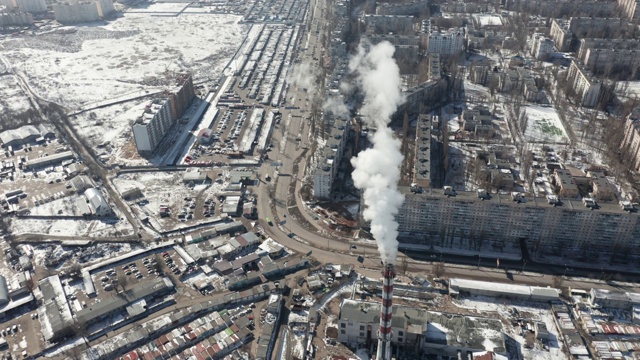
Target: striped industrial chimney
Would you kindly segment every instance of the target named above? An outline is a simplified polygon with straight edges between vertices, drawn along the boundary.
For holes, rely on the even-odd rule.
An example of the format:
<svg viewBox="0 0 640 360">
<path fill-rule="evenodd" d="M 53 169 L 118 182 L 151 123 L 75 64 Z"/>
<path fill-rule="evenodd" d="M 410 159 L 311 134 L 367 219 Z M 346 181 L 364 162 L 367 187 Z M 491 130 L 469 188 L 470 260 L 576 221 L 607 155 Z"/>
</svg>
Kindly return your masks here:
<svg viewBox="0 0 640 360">
<path fill-rule="evenodd" d="M 395 277 L 395 273 L 393 264 L 385 264 L 382 273 L 383 277 L 382 298 L 382 303 L 380 317 L 380 325 L 378 337 L 378 344 L 376 360 L 391 360 L 391 332 L 392 308 L 393 286 L 393 282 Z"/>
</svg>

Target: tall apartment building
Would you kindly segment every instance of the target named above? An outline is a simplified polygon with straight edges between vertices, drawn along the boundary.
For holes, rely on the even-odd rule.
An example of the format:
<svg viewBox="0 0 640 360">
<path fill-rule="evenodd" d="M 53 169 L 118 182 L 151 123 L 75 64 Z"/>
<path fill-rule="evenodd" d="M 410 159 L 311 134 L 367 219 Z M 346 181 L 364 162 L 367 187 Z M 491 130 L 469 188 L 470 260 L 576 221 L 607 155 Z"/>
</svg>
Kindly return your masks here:
<svg viewBox="0 0 640 360">
<path fill-rule="evenodd" d="M 625 121 L 625 129 L 624 138 L 622 143 L 621 148 L 625 150 L 631 160 L 632 164 L 632 171 L 640 171 L 640 117 L 638 117 L 632 113 L 627 118 Z"/>
<path fill-rule="evenodd" d="M 30 13 L 17 11 L 13 11 L 9 12 L 0 12 L 0 26 L 27 26 L 33 24 L 33 17 Z"/>
<path fill-rule="evenodd" d="M 621 32 L 625 33 L 633 28 L 626 19 L 614 18 L 582 17 L 572 17 L 569 21 L 569 29 L 577 38 L 581 39 L 587 37 L 593 38 L 597 37 L 606 38 L 617 38 Z"/>
<path fill-rule="evenodd" d="M 409 2 L 395 3 L 384 3 L 386 2 L 376 4 L 376 14 L 381 15 L 403 15 L 418 16 L 420 15 L 429 9 L 429 2 L 424 0 L 414 0 Z"/>
<path fill-rule="evenodd" d="M 24 12 L 35 13 L 39 13 L 47 11 L 47 5 L 45 0 L 0 0 L 0 5 L 6 6 L 8 10 L 18 10 Z"/>
<path fill-rule="evenodd" d="M 584 63 L 586 57 L 589 50 L 597 49 L 608 50 L 640 50 L 640 41 L 633 39 L 614 39 L 592 38 L 586 38 L 580 40 L 580 46 L 577 54 L 577 58 Z"/>
<path fill-rule="evenodd" d="M 640 19 L 640 6 L 638 6 L 640 0 L 616 0 L 619 8 L 627 19 L 635 23 L 637 23 Z"/>
<path fill-rule="evenodd" d="M 172 114 L 172 106 L 170 98 L 154 99 L 151 104 L 148 104 L 144 112 L 133 125 L 133 133 L 137 149 L 141 155 L 147 155 L 152 153 L 169 130 L 175 121 Z"/>
<path fill-rule="evenodd" d="M 63 24 L 70 23 L 92 22 L 100 19 L 114 11 L 114 8 L 112 0 L 102 0 L 80 1 L 73 0 L 65 3 L 56 3 L 52 5 L 56 21 Z"/>
<path fill-rule="evenodd" d="M 558 18 L 562 18 L 568 16 L 587 16 L 610 17 L 615 15 L 616 7 L 614 3 L 610 1 L 592 0 L 502 0 L 505 9 L 528 13 L 532 15 L 538 15 L 543 17 Z"/>
<path fill-rule="evenodd" d="M 314 173 L 314 197 L 320 199 L 328 199 L 331 194 L 332 188 L 338 174 L 338 170 L 341 161 L 344 155 L 350 127 L 350 121 L 339 118 L 335 118 L 331 131 L 330 136 L 326 144 L 320 153 L 317 167 Z"/>
<path fill-rule="evenodd" d="M 430 114 L 421 114 L 418 118 L 417 123 L 415 148 L 412 187 L 416 187 L 427 188 L 431 187 L 433 171 L 432 167 L 431 156 L 432 147 L 431 130 L 432 123 Z"/>
<path fill-rule="evenodd" d="M 148 105 L 143 113 L 136 121 L 133 126 L 133 132 L 134 138 L 138 152 L 142 155 L 150 155 L 156 148 L 162 139 L 177 120 L 188 107 L 195 96 L 191 74 L 179 74 L 171 78 L 173 90 L 168 90 L 160 97 L 154 100 Z"/>
<path fill-rule="evenodd" d="M 601 94 L 603 90 L 601 81 L 592 76 L 590 72 L 574 60 L 571 64 L 568 71 L 567 80 L 573 85 L 573 89 L 581 100 L 582 106 L 589 107 L 594 107 L 600 99 Z"/>
<path fill-rule="evenodd" d="M 430 53 L 436 53 L 442 55 L 455 55 L 460 53 L 464 50 L 465 32 L 464 28 L 454 28 L 443 31 L 433 32 L 429 34 L 427 52 Z"/>
<path fill-rule="evenodd" d="M 372 34 L 376 33 L 380 34 L 399 33 L 403 33 L 412 29 L 413 17 L 404 15 L 372 15 L 368 14 L 364 16 L 364 21 L 368 34 Z"/>
<path fill-rule="evenodd" d="M 551 54 L 555 51 L 555 43 L 553 39 L 548 38 L 542 34 L 534 34 L 531 49 L 531 53 L 536 59 L 541 60 L 547 60 Z"/>
<path fill-rule="evenodd" d="M 584 256 L 640 256 L 640 216 L 629 202 L 601 202 L 586 197 L 582 200 L 560 199 L 554 195 L 547 198 L 525 197 L 521 194 L 488 194 L 481 192 L 455 192 L 431 189 L 418 193 L 411 192 L 409 188 L 402 188 L 406 200 L 395 219 L 399 222 L 400 242 L 449 248 L 454 242 L 458 248 L 468 251 L 479 251 L 483 248 L 506 249 L 518 253 L 522 241 L 532 256 L 567 254 L 577 258 Z"/>
<path fill-rule="evenodd" d="M 572 31 L 570 29 L 570 24 L 568 20 L 554 19 L 551 24 L 550 33 L 550 38 L 554 41 L 555 45 L 559 51 L 565 51 L 569 50 L 569 49 L 573 35 Z"/>
<path fill-rule="evenodd" d="M 587 49 L 584 58 L 584 67 L 595 74 L 600 74 L 611 75 L 615 73 L 619 74 L 621 79 L 626 79 L 634 74 L 637 76 L 637 71 L 640 66 L 640 50 L 608 49 Z"/>
<path fill-rule="evenodd" d="M 428 57 L 429 75 L 429 79 L 433 79 L 436 80 L 441 78 L 441 72 L 442 74 L 441 68 L 440 55 L 438 54 L 429 54 Z"/>
</svg>

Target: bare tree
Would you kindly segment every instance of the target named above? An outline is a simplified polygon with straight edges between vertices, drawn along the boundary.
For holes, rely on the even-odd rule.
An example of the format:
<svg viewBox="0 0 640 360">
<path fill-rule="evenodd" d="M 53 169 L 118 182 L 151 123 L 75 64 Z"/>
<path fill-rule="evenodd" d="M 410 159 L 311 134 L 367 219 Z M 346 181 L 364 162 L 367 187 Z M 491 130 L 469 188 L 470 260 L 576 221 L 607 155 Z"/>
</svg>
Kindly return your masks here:
<svg viewBox="0 0 640 360">
<path fill-rule="evenodd" d="M 129 281 L 126 274 L 121 274 L 123 275 L 117 276 L 116 285 L 118 287 L 120 287 L 122 293 L 123 292 L 124 292 L 129 282 Z"/>
<path fill-rule="evenodd" d="M 432 272 L 434 276 L 438 278 L 443 276 L 444 275 L 446 270 L 444 262 L 437 262 L 439 263 L 434 263 L 432 266 Z"/>
<path fill-rule="evenodd" d="M 553 276 L 552 281 L 552 286 L 555 288 L 559 288 L 563 285 L 564 279 L 560 276 Z"/>
</svg>

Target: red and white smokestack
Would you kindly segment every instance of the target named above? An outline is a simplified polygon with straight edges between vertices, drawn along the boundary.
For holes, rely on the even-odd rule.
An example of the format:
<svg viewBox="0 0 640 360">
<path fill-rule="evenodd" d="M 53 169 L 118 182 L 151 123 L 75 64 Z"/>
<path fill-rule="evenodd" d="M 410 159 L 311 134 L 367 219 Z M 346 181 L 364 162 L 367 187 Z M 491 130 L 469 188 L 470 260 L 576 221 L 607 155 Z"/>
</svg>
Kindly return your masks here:
<svg viewBox="0 0 640 360">
<path fill-rule="evenodd" d="M 395 273 L 393 264 L 385 264 L 382 273 L 383 277 L 382 296 L 382 303 L 380 317 L 380 325 L 378 337 L 378 344 L 376 360 L 391 360 L 391 331 L 393 288 L 393 282 L 396 274 Z"/>
</svg>

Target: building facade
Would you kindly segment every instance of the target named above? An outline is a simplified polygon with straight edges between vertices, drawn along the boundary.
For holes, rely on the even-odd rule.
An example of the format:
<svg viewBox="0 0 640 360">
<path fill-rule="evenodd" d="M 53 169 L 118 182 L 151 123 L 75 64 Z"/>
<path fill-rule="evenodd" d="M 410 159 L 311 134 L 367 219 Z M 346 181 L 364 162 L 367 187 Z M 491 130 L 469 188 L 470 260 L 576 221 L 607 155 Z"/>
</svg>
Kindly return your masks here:
<svg viewBox="0 0 640 360">
<path fill-rule="evenodd" d="M 564 254 L 579 260 L 605 256 L 628 257 L 640 257 L 640 216 L 631 205 L 621 202 L 589 201 L 564 198 L 560 200 L 556 197 L 543 198 L 496 194 L 485 196 L 471 192 L 446 193 L 441 190 L 428 190 L 418 193 L 402 188 L 405 195 L 405 201 L 396 218 L 398 222 L 401 242 L 429 247 L 452 248 L 481 253 L 482 249 L 513 254 L 520 252 L 521 245 L 525 245 L 531 257 Z"/>
<path fill-rule="evenodd" d="M 571 64 L 568 71 L 567 80 L 571 83 L 573 88 L 581 102 L 582 106 L 589 107 L 595 107 L 598 103 L 600 99 L 602 91 L 602 82 L 594 77 L 592 75 L 587 69 L 580 65 L 574 60 Z"/>
<path fill-rule="evenodd" d="M 0 26 L 28 26 L 33 24 L 33 16 L 29 13 L 25 12 L 14 11 L 10 12 L 0 12 Z"/>
<path fill-rule="evenodd" d="M 175 121 L 172 116 L 172 108 L 170 99 L 166 98 L 164 99 L 155 99 L 148 105 L 144 112 L 133 125 L 133 133 L 137 149 L 140 154 L 150 154 L 155 149 L 171 127 Z"/>
<path fill-rule="evenodd" d="M 96 21 L 105 17 L 114 11 L 113 0 L 95 0 L 93 1 L 71 1 L 64 3 L 54 3 L 52 6 L 56 21 L 64 24 L 69 23 L 76 23 Z"/>
<path fill-rule="evenodd" d="M 449 56 L 460 54 L 464 49 L 465 35 L 465 30 L 462 28 L 453 28 L 446 31 L 438 32 L 433 32 L 429 34 L 428 41 L 427 52 L 430 54 L 437 54 Z"/>
<path fill-rule="evenodd" d="M 541 34 L 534 34 L 533 39 L 531 50 L 531 55 L 533 55 L 536 59 L 545 61 L 549 59 L 550 55 L 555 51 L 555 42 L 551 39 Z"/>
<path fill-rule="evenodd" d="M 432 152 L 431 127 L 432 125 L 431 116 L 426 114 L 421 114 L 418 118 L 416 133 L 415 152 L 413 175 L 413 182 L 412 186 L 427 188 L 431 186 L 432 173 L 431 150 Z"/>
<path fill-rule="evenodd" d="M 6 6 L 10 10 L 14 10 L 18 9 L 19 11 L 33 13 L 39 13 L 47 11 L 47 5 L 45 0 L 0 0 L 0 5 Z"/>
<path fill-rule="evenodd" d="M 635 23 L 637 23 L 640 19 L 640 8 L 638 5 L 640 2 L 640 0 L 616 0 L 619 8 L 627 19 Z"/>
<path fill-rule="evenodd" d="M 331 129 L 331 133 L 324 148 L 319 152 L 318 165 L 314 173 L 314 197 L 321 199 L 327 199 L 330 197 L 334 182 L 338 174 L 338 170 L 342 159 L 345 154 L 345 149 L 348 141 L 348 137 L 350 126 L 350 121 L 339 118 L 335 118 L 334 123 Z"/>
<path fill-rule="evenodd" d="M 188 107 L 195 96 L 191 74 L 178 74 L 175 78 L 175 86 L 174 90 L 168 90 L 160 97 L 155 99 L 147 105 L 142 115 L 137 119 L 132 128 L 135 142 L 138 152 L 143 155 L 150 155 L 156 148 L 162 139 Z"/>
<path fill-rule="evenodd" d="M 568 20 L 554 19 L 551 24 L 550 33 L 550 37 L 554 42 L 557 49 L 562 52 L 568 51 L 571 44 L 573 34 L 570 29 L 570 24 Z"/>
<path fill-rule="evenodd" d="M 627 156 L 631 161 L 633 171 L 640 171 L 640 118 L 636 117 L 632 112 L 625 121 L 625 129 L 624 138 L 621 146 L 626 152 Z"/>
</svg>

